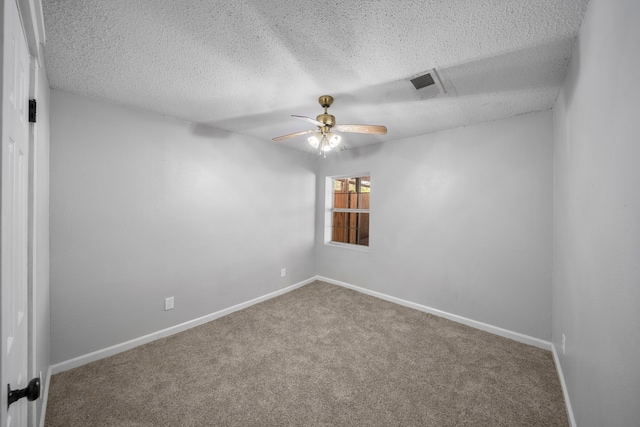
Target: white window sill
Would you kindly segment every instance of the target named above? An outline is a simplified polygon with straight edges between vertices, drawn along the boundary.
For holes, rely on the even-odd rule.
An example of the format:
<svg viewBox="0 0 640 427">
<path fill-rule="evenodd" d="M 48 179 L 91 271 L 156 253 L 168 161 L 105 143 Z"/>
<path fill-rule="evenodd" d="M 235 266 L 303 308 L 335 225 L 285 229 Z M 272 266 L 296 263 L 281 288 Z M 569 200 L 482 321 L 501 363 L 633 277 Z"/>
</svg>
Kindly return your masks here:
<svg viewBox="0 0 640 427">
<path fill-rule="evenodd" d="M 334 242 L 325 242 L 325 245 L 330 246 L 348 249 L 364 252 L 369 252 L 370 250 L 369 246 L 350 244 Z"/>
</svg>

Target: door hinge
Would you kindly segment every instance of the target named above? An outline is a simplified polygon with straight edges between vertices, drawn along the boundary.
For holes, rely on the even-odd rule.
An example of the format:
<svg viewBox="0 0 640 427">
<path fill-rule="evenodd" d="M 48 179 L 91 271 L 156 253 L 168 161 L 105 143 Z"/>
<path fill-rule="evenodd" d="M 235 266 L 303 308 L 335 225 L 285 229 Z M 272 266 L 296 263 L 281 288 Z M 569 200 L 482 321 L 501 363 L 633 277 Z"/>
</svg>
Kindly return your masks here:
<svg viewBox="0 0 640 427">
<path fill-rule="evenodd" d="M 35 123 L 36 121 L 36 100 L 34 99 L 30 99 L 29 102 L 29 111 L 28 116 L 30 124 L 31 123 Z"/>
</svg>

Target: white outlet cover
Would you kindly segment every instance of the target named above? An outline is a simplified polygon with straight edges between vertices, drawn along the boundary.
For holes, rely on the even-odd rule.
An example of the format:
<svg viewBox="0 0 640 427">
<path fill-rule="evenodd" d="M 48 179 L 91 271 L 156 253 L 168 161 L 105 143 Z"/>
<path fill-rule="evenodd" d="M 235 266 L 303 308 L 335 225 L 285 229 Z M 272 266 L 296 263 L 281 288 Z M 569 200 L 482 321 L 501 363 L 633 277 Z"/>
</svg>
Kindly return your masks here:
<svg viewBox="0 0 640 427">
<path fill-rule="evenodd" d="M 169 298 L 165 298 L 165 311 L 168 310 L 173 309 L 174 307 L 174 297 L 167 297 Z"/>
</svg>

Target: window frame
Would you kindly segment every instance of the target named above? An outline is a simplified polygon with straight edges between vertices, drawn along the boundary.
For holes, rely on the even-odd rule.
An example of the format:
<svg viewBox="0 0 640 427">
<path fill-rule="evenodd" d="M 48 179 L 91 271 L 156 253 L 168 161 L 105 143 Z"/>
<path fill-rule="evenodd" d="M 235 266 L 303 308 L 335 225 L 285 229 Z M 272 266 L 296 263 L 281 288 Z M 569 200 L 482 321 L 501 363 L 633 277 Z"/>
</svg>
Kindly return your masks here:
<svg viewBox="0 0 640 427">
<path fill-rule="evenodd" d="M 325 224 L 324 243 L 328 245 L 368 252 L 371 246 L 370 236 L 368 245 L 352 243 L 346 243 L 332 240 L 333 236 L 333 214 L 336 212 L 361 213 L 365 213 L 369 214 L 369 221 L 371 213 L 371 199 L 369 199 L 369 209 L 353 208 L 334 208 L 334 181 L 336 180 L 369 177 L 369 188 L 371 188 L 371 173 L 367 172 L 362 172 L 343 175 L 326 176 L 325 195 Z M 369 229 L 370 232 L 370 224 Z"/>
</svg>

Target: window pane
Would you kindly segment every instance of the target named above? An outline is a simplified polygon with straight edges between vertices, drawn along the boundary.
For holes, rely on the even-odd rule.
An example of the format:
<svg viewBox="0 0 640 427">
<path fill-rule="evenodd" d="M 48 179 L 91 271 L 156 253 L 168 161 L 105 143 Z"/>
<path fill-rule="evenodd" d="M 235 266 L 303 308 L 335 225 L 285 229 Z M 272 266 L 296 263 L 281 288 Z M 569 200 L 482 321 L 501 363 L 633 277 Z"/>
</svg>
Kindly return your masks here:
<svg viewBox="0 0 640 427">
<path fill-rule="evenodd" d="M 348 179 L 334 179 L 334 191 L 337 192 L 347 192 L 348 188 L 347 183 L 348 183 Z"/>
<path fill-rule="evenodd" d="M 366 193 L 370 192 L 370 177 L 368 176 L 362 176 L 364 177 L 359 177 L 360 183 L 360 193 Z"/>
<path fill-rule="evenodd" d="M 348 181 L 348 191 L 351 193 L 356 193 L 357 189 L 357 183 L 356 178 L 349 178 Z"/>
<path fill-rule="evenodd" d="M 358 239 L 358 244 L 368 246 L 369 244 L 369 215 L 370 214 L 366 213 L 359 214 Z"/>
<path fill-rule="evenodd" d="M 359 195 L 360 199 L 358 209 L 370 209 L 369 201 L 370 199 L 370 193 L 363 193 Z"/>
<path fill-rule="evenodd" d="M 349 194 L 347 193 L 341 193 L 335 192 L 334 195 L 334 208 L 349 208 Z"/>
<path fill-rule="evenodd" d="M 353 209 L 369 209 L 369 194 L 359 194 L 351 192 L 350 193 L 334 192 L 334 208 Z"/>
<path fill-rule="evenodd" d="M 362 245 L 368 246 L 369 240 L 369 213 L 335 212 L 333 214 L 332 241 L 337 242 Z"/>
</svg>

